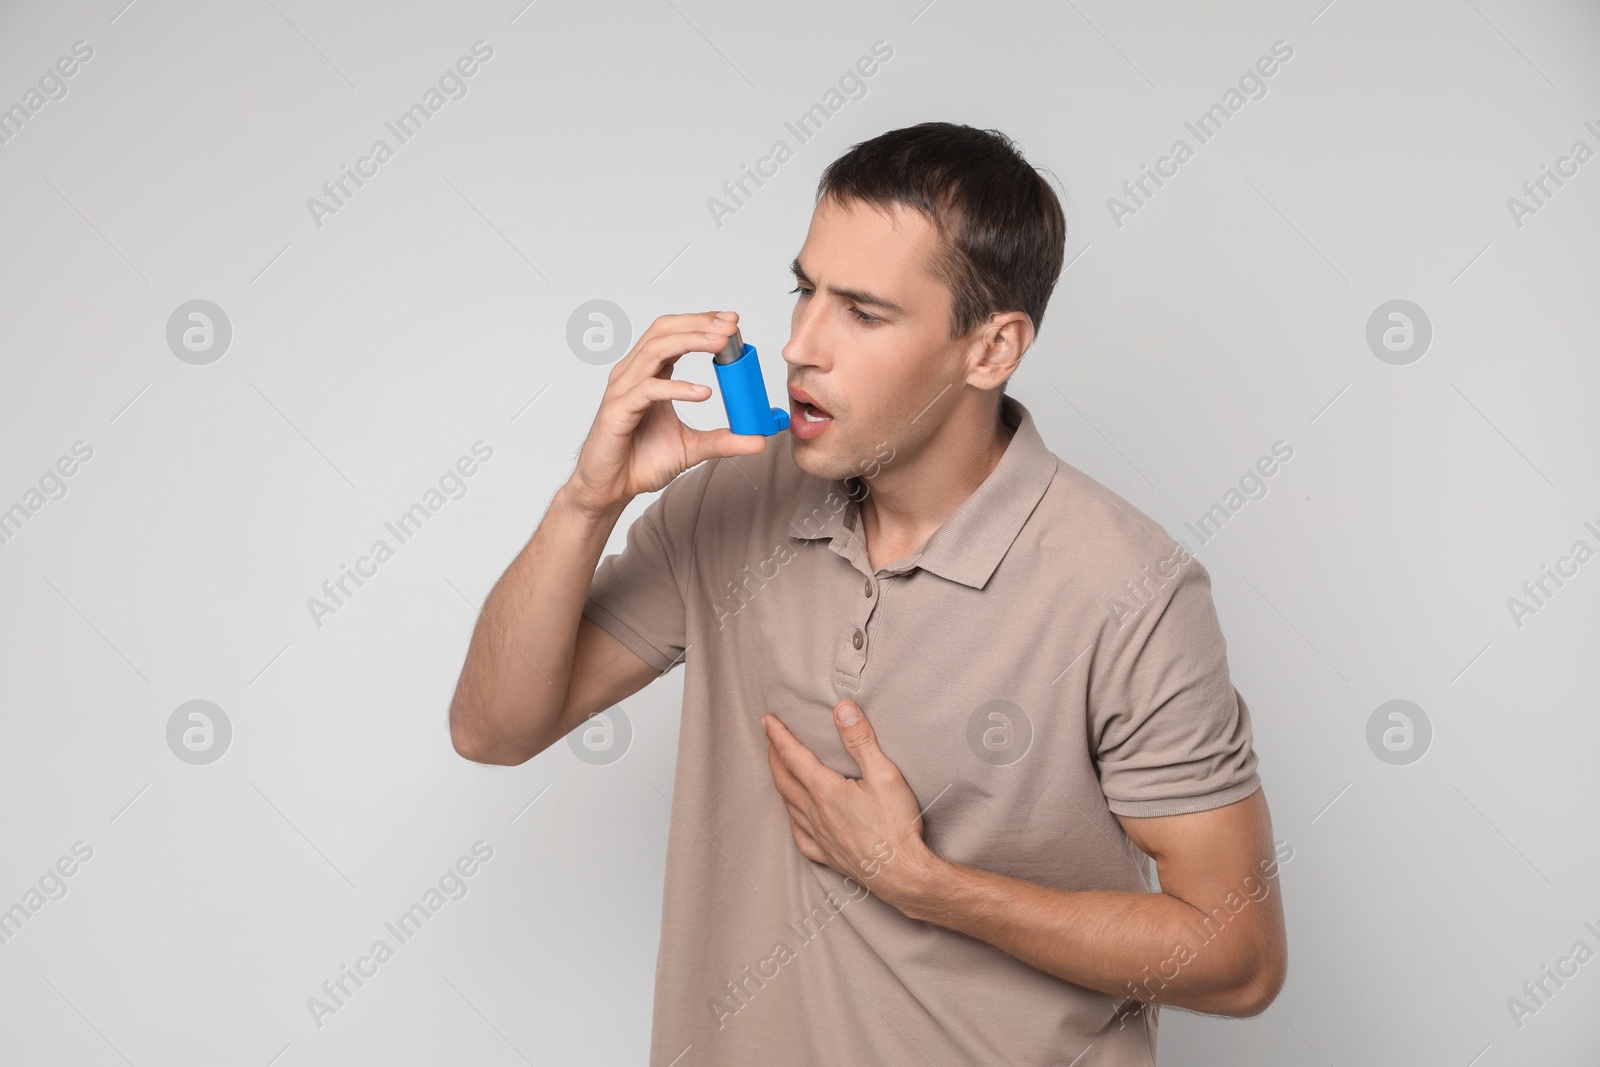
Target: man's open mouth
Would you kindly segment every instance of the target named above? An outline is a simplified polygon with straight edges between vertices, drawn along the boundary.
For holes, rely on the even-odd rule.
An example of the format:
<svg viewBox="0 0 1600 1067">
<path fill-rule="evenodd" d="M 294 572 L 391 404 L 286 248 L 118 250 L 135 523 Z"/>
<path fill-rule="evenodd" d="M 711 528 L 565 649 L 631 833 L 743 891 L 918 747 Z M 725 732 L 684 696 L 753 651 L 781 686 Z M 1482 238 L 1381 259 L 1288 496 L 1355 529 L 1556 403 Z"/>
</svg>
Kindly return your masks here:
<svg viewBox="0 0 1600 1067">
<path fill-rule="evenodd" d="M 804 403 L 800 405 L 800 415 L 808 421 L 817 422 L 830 420 L 832 416 L 828 413 L 818 408 L 812 404 Z"/>
</svg>

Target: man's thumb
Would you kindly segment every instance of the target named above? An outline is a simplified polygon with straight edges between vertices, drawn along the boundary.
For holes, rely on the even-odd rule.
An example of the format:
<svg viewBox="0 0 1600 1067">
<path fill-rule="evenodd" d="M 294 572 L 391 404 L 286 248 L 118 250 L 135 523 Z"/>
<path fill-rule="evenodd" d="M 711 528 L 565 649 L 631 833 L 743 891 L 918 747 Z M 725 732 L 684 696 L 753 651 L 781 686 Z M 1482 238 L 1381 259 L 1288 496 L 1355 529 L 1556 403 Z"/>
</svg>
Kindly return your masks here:
<svg viewBox="0 0 1600 1067">
<path fill-rule="evenodd" d="M 852 701 L 842 701 L 835 707 L 835 720 L 841 739 L 859 768 L 865 772 L 875 763 L 880 753 L 873 728 L 861 709 Z"/>
<path fill-rule="evenodd" d="M 740 435 L 727 428 L 721 428 L 703 434 L 697 438 L 690 451 L 691 466 L 703 460 L 716 457 L 728 458 L 733 456 L 758 454 L 765 450 L 767 439 L 760 435 Z"/>
</svg>

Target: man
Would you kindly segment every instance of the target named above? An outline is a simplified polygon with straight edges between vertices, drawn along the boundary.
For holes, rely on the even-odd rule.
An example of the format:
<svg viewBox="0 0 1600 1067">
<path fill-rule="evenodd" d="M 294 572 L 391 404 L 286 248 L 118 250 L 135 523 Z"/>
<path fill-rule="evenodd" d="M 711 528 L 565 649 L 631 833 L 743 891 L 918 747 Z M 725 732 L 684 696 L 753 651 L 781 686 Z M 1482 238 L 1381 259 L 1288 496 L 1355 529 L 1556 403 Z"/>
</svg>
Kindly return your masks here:
<svg viewBox="0 0 1600 1067">
<path fill-rule="evenodd" d="M 671 401 L 705 401 L 711 390 L 670 377 L 681 355 L 720 350 L 738 320 L 732 313 L 663 316 L 615 367 L 576 467 L 531 539 L 487 598 L 449 714 L 455 750 L 479 763 L 520 764 L 682 661 L 685 683 L 651 1042 L 652 1065 L 1025 1064 L 1043 1067 L 1154 1064 L 1160 1005 L 1240 1017 L 1263 1012 L 1285 980 L 1286 950 L 1270 821 L 1257 773 L 1247 706 L 1231 684 L 1206 570 L 1147 516 L 1047 450 L 1026 408 L 1002 391 L 1034 337 L 1062 265 L 1065 220 L 1053 191 L 1001 134 L 932 122 L 859 143 L 824 172 L 808 235 L 793 265 L 797 298 L 786 347 L 792 427 L 772 440 L 685 428 Z M 663 490 L 628 531 L 625 551 L 597 563 L 618 516 L 635 495 Z"/>
</svg>

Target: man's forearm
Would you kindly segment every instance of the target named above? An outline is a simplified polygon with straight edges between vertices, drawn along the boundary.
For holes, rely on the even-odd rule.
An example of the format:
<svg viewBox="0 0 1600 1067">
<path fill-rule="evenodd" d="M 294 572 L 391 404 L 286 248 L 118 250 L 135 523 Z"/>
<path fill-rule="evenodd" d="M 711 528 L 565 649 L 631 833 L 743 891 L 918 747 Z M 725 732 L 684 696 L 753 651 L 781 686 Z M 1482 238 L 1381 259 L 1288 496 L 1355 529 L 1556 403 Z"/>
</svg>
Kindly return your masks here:
<svg viewBox="0 0 1600 1067">
<path fill-rule="evenodd" d="M 930 856 L 921 874 L 888 901 L 911 918 L 939 925 L 987 942 L 1035 968 L 1072 983 L 1114 995 L 1223 1015 L 1253 1015 L 1265 1009 L 1263 967 L 1249 939 L 1250 918 L 1223 907 L 1208 914 L 1168 894 L 1104 890 L 1064 891 Z M 1243 897 L 1245 908 L 1266 906 Z"/>
<path fill-rule="evenodd" d="M 622 508 L 596 513 L 577 504 L 565 485 L 555 495 L 534 534 L 493 587 L 478 618 L 450 708 L 450 731 L 459 751 L 486 762 L 520 762 L 538 751 L 555 727 L 568 691 L 579 621 L 598 561 Z"/>
</svg>

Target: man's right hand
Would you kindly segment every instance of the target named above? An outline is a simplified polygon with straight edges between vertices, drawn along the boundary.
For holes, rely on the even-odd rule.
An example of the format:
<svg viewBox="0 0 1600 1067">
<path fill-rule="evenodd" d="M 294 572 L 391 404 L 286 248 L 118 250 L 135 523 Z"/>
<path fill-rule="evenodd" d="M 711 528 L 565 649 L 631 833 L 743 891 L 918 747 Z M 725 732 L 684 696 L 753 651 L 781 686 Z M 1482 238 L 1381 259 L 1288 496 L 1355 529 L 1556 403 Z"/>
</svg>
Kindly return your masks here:
<svg viewBox="0 0 1600 1067">
<path fill-rule="evenodd" d="M 764 450 L 766 439 L 763 435 L 738 435 L 726 427 L 705 432 L 685 426 L 672 407 L 673 400 L 704 401 L 713 394 L 708 386 L 672 378 L 673 364 L 687 352 L 720 352 L 737 327 L 737 313 L 705 313 L 659 316 L 626 355 L 612 367 L 602 402 L 567 486 L 574 501 L 593 513 L 617 512 L 636 496 L 661 490 L 682 472 L 710 457 L 756 454 Z"/>
</svg>

